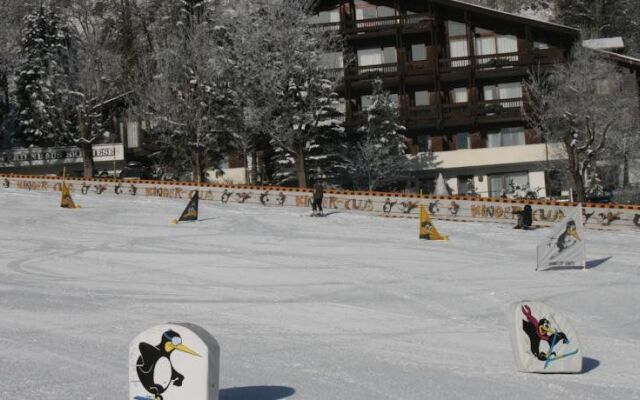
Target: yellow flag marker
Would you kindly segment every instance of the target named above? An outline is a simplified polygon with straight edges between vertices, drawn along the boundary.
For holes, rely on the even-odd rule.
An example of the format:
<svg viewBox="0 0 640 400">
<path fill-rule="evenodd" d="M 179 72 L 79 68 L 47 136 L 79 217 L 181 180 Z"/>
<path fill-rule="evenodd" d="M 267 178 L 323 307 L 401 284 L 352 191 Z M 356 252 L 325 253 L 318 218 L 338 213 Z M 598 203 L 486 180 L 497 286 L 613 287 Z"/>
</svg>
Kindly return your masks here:
<svg viewBox="0 0 640 400">
<path fill-rule="evenodd" d="M 424 205 L 420 205 L 420 216 L 419 235 L 420 239 L 442 241 L 448 241 L 450 237 L 441 235 L 433 224 L 432 220 L 429 214 Z"/>
<path fill-rule="evenodd" d="M 61 193 L 61 198 L 60 207 L 65 208 L 70 208 L 74 209 L 76 208 L 80 208 L 80 206 L 75 204 L 71 196 L 68 186 L 67 186 L 65 181 L 66 169 L 63 170 L 63 175 Z"/>
</svg>

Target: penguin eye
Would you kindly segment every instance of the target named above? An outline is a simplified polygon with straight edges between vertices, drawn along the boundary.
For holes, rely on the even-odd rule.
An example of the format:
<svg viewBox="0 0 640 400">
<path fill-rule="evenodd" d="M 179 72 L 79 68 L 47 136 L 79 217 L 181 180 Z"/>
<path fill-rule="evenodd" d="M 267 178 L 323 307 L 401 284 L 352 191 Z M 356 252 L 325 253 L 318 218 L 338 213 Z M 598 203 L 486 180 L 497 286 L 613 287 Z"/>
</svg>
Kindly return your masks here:
<svg viewBox="0 0 640 400">
<path fill-rule="evenodd" d="M 179 337 L 173 337 L 171 340 L 172 344 L 175 346 L 180 345 L 182 343 L 182 339 Z"/>
</svg>

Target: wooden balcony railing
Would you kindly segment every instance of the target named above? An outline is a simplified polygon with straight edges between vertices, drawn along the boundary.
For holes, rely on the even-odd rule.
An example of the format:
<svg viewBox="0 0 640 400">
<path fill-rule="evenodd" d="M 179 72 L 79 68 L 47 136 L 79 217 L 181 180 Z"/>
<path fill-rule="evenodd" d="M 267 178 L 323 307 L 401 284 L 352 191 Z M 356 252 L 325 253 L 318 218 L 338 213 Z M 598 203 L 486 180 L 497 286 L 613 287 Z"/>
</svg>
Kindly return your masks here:
<svg viewBox="0 0 640 400">
<path fill-rule="evenodd" d="M 435 64 L 434 60 L 425 60 L 423 61 L 410 61 L 406 62 L 406 70 L 407 74 L 411 75 L 424 74 L 431 74 L 435 72 Z"/>
<path fill-rule="evenodd" d="M 405 118 L 410 121 L 435 121 L 439 120 L 440 116 L 439 107 L 436 105 L 429 105 L 427 106 L 416 106 L 408 107 L 408 114 Z"/>
<path fill-rule="evenodd" d="M 398 71 L 398 63 L 386 63 L 384 64 L 370 65 L 364 66 L 360 66 L 356 67 L 357 75 L 361 75 L 380 74 L 382 75 L 387 74 L 396 74 Z"/>
<path fill-rule="evenodd" d="M 329 23 L 323 23 L 315 24 L 311 25 L 311 29 L 316 32 L 339 32 L 341 28 L 341 23 L 339 22 L 333 22 Z"/>
<path fill-rule="evenodd" d="M 436 104 L 424 106 L 412 106 L 404 103 L 400 108 L 400 114 L 402 118 L 406 122 L 434 124 L 443 121 L 461 120 L 464 121 L 474 120 L 479 117 L 479 122 L 487 123 L 500 118 L 520 119 L 523 102 L 523 98 L 514 98 L 510 99 L 503 99 L 475 102 L 448 104 Z M 351 114 L 351 117 L 348 122 L 352 125 L 364 123 L 364 111 L 356 111 Z"/>
<path fill-rule="evenodd" d="M 463 119 L 472 117 L 476 115 L 477 105 L 472 103 L 469 102 L 465 103 L 443 104 L 442 107 L 442 115 L 444 119 Z"/>
<path fill-rule="evenodd" d="M 328 77 L 333 78 L 342 78 L 344 75 L 344 69 L 342 68 L 326 68 L 325 71 Z"/>
<path fill-rule="evenodd" d="M 533 49 L 533 63 L 538 64 L 553 64 L 566 61 L 566 58 L 563 49 L 559 48 L 551 48 L 547 49 Z"/>
<path fill-rule="evenodd" d="M 509 99 L 501 99 L 484 101 L 478 102 L 477 114 L 481 122 L 489 122 L 494 119 L 501 118 L 518 119 L 522 118 L 522 109 L 524 102 L 522 98 L 513 98 Z"/>
<path fill-rule="evenodd" d="M 492 54 L 488 55 L 456 57 L 439 59 L 440 69 L 443 72 L 451 72 L 457 70 L 470 69 L 475 62 L 477 70 L 486 70 L 518 66 L 522 64 L 523 56 L 520 52 L 514 52 L 512 53 Z"/>
<path fill-rule="evenodd" d="M 407 27 L 423 29 L 433 27 L 434 18 L 430 14 L 424 13 L 419 14 L 414 14 L 403 16 L 392 16 L 377 18 L 362 19 L 353 21 L 345 21 L 344 26 L 347 33 L 358 33 L 381 30 L 406 26 Z M 313 24 L 312 29 L 318 32 L 325 32 L 340 31 L 344 23 L 338 22 L 325 23 Z"/>
<path fill-rule="evenodd" d="M 506 67 L 513 67 L 519 65 L 520 59 L 520 55 L 517 51 L 512 53 L 494 54 L 489 55 L 477 56 L 475 57 L 476 63 L 478 69 L 494 69 Z"/>
</svg>

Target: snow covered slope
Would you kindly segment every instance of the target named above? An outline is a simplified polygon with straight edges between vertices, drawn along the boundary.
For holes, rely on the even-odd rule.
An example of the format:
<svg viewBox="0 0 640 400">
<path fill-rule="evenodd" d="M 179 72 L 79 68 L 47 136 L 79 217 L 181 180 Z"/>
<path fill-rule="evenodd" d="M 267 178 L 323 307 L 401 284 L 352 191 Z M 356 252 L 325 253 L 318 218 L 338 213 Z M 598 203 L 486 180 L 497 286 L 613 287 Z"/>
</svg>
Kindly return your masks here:
<svg viewBox="0 0 640 400">
<path fill-rule="evenodd" d="M 589 269 L 535 272 L 535 244 L 548 230 L 524 232 L 493 224 L 440 223 L 438 228 L 452 240 L 443 244 L 417 240 L 417 222 L 339 213 L 323 218 L 308 218 L 301 210 L 265 209 L 258 206 L 201 204 L 201 222 L 174 226 L 168 222 L 178 216 L 185 204 L 149 199 L 123 200 L 85 196 L 79 210 L 60 210 L 57 195 L 8 190 L 0 194 L 0 399 L 127 399 L 127 344 L 142 330 L 165 321 L 189 321 L 205 327 L 221 342 L 221 400 L 274 400 L 280 398 L 325 400 L 448 399 L 640 399 L 639 369 L 640 236 L 633 233 L 587 232 Z M 516 373 L 504 311 L 510 301 L 525 299 L 544 301 L 572 320 L 585 348 L 586 372 L 580 375 L 542 376 Z"/>
</svg>

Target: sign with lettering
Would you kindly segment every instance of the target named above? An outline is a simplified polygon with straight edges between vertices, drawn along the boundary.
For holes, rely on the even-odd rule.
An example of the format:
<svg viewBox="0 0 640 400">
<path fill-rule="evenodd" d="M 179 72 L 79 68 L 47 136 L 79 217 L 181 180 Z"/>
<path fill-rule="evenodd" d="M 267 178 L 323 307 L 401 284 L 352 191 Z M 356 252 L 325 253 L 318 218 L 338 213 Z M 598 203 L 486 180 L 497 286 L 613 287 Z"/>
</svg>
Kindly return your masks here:
<svg viewBox="0 0 640 400">
<path fill-rule="evenodd" d="M 83 160 L 81 151 L 78 147 L 72 146 L 67 147 L 29 148 L 19 148 L 0 151 L 0 168 L 55 165 L 75 163 L 81 163 Z M 113 144 L 99 144 L 93 145 L 93 152 L 94 162 L 99 162 L 120 161 L 124 160 L 124 149 L 121 143 Z"/>
</svg>

